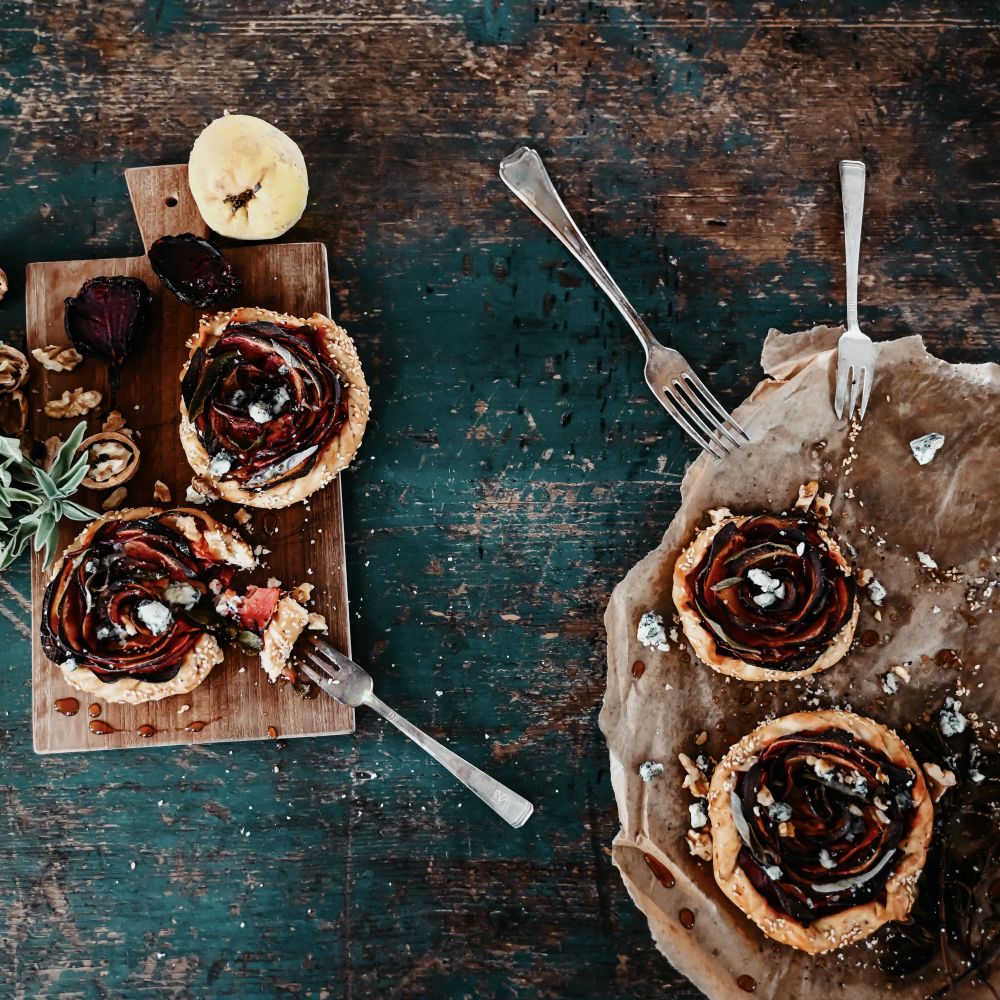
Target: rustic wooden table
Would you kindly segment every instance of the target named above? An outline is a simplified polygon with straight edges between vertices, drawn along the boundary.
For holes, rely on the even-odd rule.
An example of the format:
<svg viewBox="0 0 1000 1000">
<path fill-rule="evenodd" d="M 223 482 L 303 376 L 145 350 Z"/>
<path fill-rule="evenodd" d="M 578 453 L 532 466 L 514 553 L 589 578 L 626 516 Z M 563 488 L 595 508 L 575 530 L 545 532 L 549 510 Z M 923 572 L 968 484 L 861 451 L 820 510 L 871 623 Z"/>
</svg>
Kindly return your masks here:
<svg viewBox="0 0 1000 1000">
<path fill-rule="evenodd" d="M 355 336 L 372 385 L 374 410 L 361 460 L 344 479 L 355 654 L 370 667 L 386 700 L 538 803 L 537 814 L 522 831 L 509 831 L 418 750 L 366 712 L 352 738 L 37 758 L 30 748 L 27 565 L 0 578 L 0 792 L 0 995 L 20 997 L 436 997 L 687 998 L 697 996 L 657 953 L 608 860 L 617 822 L 596 715 L 604 687 L 603 606 L 614 583 L 660 536 L 677 505 L 679 480 L 694 452 L 646 391 L 638 345 L 579 269 L 497 180 L 497 160 L 523 141 L 537 146 L 596 247 L 659 334 L 682 350 L 731 406 L 759 380 L 759 347 L 769 326 L 789 330 L 841 317 L 842 275 L 837 159 L 863 157 L 870 169 L 862 264 L 862 314 L 878 337 L 918 332 L 948 361 L 980 361 L 1000 356 L 997 241 L 1000 236 L 1000 19 L 991 0 L 909 3 L 761 0 L 589 3 L 435 0 L 262 5 L 184 0 L 0 3 L 0 261 L 13 287 L 0 308 L 0 336 L 17 343 L 23 328 L 23 265 L 34 260 L 137 253 L 140 246 L 122 176 L 124 166 L 182 160 L 197 130 L 228 106 L 273 120 L 300 141 L 311 170 L 310 210 L 291 236 L 327 242 L 336 316 Z"/>
</svg>

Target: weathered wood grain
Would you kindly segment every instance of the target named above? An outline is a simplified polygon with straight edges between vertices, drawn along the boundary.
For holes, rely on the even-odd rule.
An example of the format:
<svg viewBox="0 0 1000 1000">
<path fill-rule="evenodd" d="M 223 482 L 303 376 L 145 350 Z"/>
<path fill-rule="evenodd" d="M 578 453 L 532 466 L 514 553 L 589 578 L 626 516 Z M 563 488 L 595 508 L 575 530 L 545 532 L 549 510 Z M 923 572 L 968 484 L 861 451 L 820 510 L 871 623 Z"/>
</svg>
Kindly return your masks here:
<svg viewBox="0 0 1000 1000">
<path fill-rule="evenodd" d="M 140 705 L 108 704 L 75 690 L 42 651 L 39 630 L 42 600 L 49 577 L 39 553 L 32 556 L 32 720 L 35 751 L 43 753 L 268 739 L 272 729 L 283 737 L 342 734 L 353 730 L 353 711 L 326 697 L 304 699 L 290 684 L 269 684 L 255 657 L 232 648 L 203 684 L 190 693 Z M 178 377 L 200 314 L 163 289 L 144 257 L 29 264 L 26 284 L 28 349 L 68 342 L 63 326 L 64 303 L 89 277 L 123 274 L 143 279 L 152 291 L 149 332 L 137 355 L 124 367 L 117 405 L 141 446 L 139 473 L 127 484 L 128 496 L 121 506 L 153 505 L 155 481 L 166 483 L 175 503 L 183 505 L 192 474 L 177 435 L 180 388 Z M 331 641 L 347 651 L 350 647 L 341 492 L 339 480 L 304 503 L 276 512 L 254 511 L 246 530 L 252 544 L 265 548 L 254 576 L 260 586 L 271 575 L 288 587 L 307 582 L 315 585 L 312 607 L 326 617 Z M 239 247 L 227 254 L 242 284 L 240 301 L 302 316 L 329 310 L 326 253 L 322 243 Z M 128 186 L 145 248 L 161 235 L 205 231 L 187 186 L 187 167 L 183 165 L 133 169 L 128 173 Z M 70 372 L 56 373 L 36 368 L 31 388 L 30 430 L 37 440 L 66 435 L 77 421 L 51 419 L 44 412 L 45 402 L 77 387 L 101 389 L 105 396 L 102 406 L 88 415 L 88 434 L 98 430 L 108 407 L 106 371 L 99 362 L 87 359 Z M 98 513 L 108 493 L 85 489 L 80 500 Z M 75 697 L 82 709 L 69 719 L 56 710 L 58 700 Z M 94 732 L 87 707 L 94 703 L 110 732 Z M 59 547 L 67 545 L 82 525 L 64 521 Z M 209 509 L 232 525 L 233 506 L 219 503 Z"/>
<path fill-rule="evenodd" d="M 374 670 L 383 698 L 541 805 L 527 827 L 512 835 L 396 734 L 362 712 L 354 740 L 299 741 L 282 752 L 267 744 L 37 760 L 30 754 L 27 649 L 23 607 L 0 586 L 7 655 L 0 662 L 0 744 L 4 757 L 0 890 L 5 981 L 20 996 L 307 997 L 685 998 L 696 996 L 653 950 L 645 923 L 631 906 L 606 854 L 617 825 L 596 716 L 605 678 L 600 619 L 612 585 L 660 536 L 677 505 L 677 483 L 693 451 L 647 394 L 637 347 L 602 297 L 496 178 L 496 161 L 523 141 L 537 145 L 595 247 L 658 334 L 682 349 L 729 404 L 744 397 L 759 377 L 759 347 L 769 326 L 790 330 L 842 316 L 842 238 L 835 161 L 857 155 L 870 164 L 861 270 L 862 319 L 883 338 L 919 331 L 949 361 L 998 359 L 997 241 L 1000 236 L 1000 18 L 988 0 L 757 2 L 518 3 L 507 0 L 302 1 L 270 10 L 245 2 L 0 3 L 0 261 L 15 286 L 0 307 L 0 335 L 21 336 L 22 266 L 30 260 L 133 255 L 140 250 L 120 168 L 183 160 L 196 131 L 228 106 L 274 120 L 301 142 L 311 171 L 310 208 L 290 238 L 327 243 L 335 315 L 357 338 L 375 402 L 361 463 L 343 480 L 355 655 Z M 4 581 L 26 594 L 23 568 Z"/>
</svg>

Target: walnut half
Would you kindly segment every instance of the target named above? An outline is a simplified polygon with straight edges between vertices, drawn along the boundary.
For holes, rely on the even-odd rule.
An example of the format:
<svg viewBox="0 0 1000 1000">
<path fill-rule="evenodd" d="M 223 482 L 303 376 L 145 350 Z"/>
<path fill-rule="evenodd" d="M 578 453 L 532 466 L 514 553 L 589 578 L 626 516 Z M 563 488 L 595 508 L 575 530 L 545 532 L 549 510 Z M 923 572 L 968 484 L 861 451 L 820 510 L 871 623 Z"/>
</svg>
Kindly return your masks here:
<svg viewBox="0 0 1000 1000">
<path fill-rule="evenodd" d="M 82 355 L 71 346 L 59 345 L 49 345 L 44 347 L 32 349 L 32 356 L 47 370 L 58 372 L 72 371 L 82 360 Z"/>
<path fill-rule="evenodd" d="M 28 363 L 24 354 L 12 346 L 5 344 L 0 344 L 0 392 L 5 393 L 13 392 L 21 388 L 28 379 Z"/>
<path fill-rule="evenodd" d="M 76 390 L 65 390 L 60 398 L 49 400 L 45 405 L 45 413 L 50 417 L 58 419 L 71 418 L 83 416 L 98 406 L 103 398 L 101 392 L 94 390 L 84 390 L 78 387 Z"/>
<path fill-rule="evenodd" d="M 85 439 L 81 444 L 79 450 L 88 454 L 89 466 L 88 475 L 83 481 L 84 486 L 95 489 L 112 489 L 121 485 L 133 478 L 139 467 L 140 453 L 138 447 L 130 437 L 117 431 L 102 431 Z"/>
</svg>

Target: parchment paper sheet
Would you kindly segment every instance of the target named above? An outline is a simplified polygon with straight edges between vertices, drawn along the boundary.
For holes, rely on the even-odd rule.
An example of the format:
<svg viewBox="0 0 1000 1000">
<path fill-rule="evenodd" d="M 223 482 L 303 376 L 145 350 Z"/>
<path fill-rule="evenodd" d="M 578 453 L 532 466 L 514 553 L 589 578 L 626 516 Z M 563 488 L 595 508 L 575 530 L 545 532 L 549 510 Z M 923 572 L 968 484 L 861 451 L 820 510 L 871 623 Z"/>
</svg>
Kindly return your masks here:
<svg viewBox="0 0 1000 1000">
<path fill-rule="evenodd" d="M 983 600 L 988 581 L 1000 579 L 1000 447 L 1000 365 L 951 365 L 928 354 L 918 336 L 877 345 L 877 379 L 863 427 L 851 443 L 847 426 L 836 421 L 831 405 L 839 328 L 819 327 L 801 334 L 768 333 L 762 365 L 775 380 L 761 383 L 736 414 L 755 442 L 720 464 L 703 454 L 691 467 L 682 486 L 682 505 L 659 546 L 629 572 L 613 593 L 606 613 L 609 671 L 600 723 L 609 743 L 612 777 L 622 828 L 613 845 L 613 858 L 633 899 L 648 918 L 658 949 L 711 998 L 746 998 L 735 980 L 745 973 L 757 980 L 756 997 L 801 1000 L 839 995 L 858 1000 L 876 996 L 925 997 L 941 982 L 891 981 L 880 972 L 866 943 L 817 959 L 770 941 L 716 888 L 710 864 L 690 856 L 685 841 L 691 802 L 676 755 L 706 751 L 715 759 L 765 718 L 805 708 L 849 707 L 899 730 L 963 687 L 962 708 L 983 720 L 1000 721 L 1000 584 Z M 834 495 L 832 526 L 857 551 L 856 566 L 869 567 L 888 592 L 878 622 L 865 595 L 854 646 L 844 661 L 806 681 L 750 685 L 716 674 L 687 651 L 682 632 L 666 653 L 645 649 L 636 640 L 638 618 L 649 609 L 662 613 L 668 631 L 674 620 L 669 580 L 679 550 L 707 520 L 707 509 L 722 506 L 745 513 L 788 508 L 800 484 L 813 479 Z M 947 441 L 930 464 L 920 467 L 911 454 L 908 441 L 930 432 L 944 433 Z M 911 681 L 889 697 L 880 682 L 892 665 L 911 661 Z M 677 879 L 672 889 L 662 887 L 644 860 L 644 851 L 667 865 Z M 645 760 L 663 762 L 664 772 L 647 784 L 636 769 Z M 958 651 L 962 667 L 938 665 L 934 656 L 944 648 Z M 684 930 L 677 915 L 684 906 L 695 913 L 695 927 Z M 942 570 L 932 573 L 919 565 L 917 551 L 929 554 Z M 878 634 L 878 644 L 865 648 L 856 638 L 871 630 Z M 640 678 L 632 675 L 635 660 L 646 664 Z M 962 575 L 956 582 L 944 579 L 950 567 Z M 702 748 L 694 740 L 703 730 L 709 737 Z M 983 987 L 969 987 L 961 996 L 975 996 Z"/>
</svg>

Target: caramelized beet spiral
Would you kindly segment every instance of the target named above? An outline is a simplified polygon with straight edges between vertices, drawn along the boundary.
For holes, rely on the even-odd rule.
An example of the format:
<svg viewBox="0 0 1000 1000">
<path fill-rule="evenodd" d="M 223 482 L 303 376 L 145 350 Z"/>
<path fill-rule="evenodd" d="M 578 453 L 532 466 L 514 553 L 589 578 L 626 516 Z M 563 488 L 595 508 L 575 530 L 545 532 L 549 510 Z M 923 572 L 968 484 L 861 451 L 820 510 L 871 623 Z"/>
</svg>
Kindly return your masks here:
<svg viewBox="0 0 1000 1000">
<path fill-rule="evenodd" d="M 915 814 L 913 791 L 915 776 L 910 769 L 892 763 L 882 751 L 869 747 L 845 730 L 833 728 L 782 736 L 761 751 L 757 759 L 745 773 L 741 771 L 731 797 L 732 812 L 742 841 L 738 863 L 756 889 L 774 909 L 792 917 L 804 926 L 821 917 L 877 899 L 885 901 L 886 883 L 903 858 L 899 846 L 911 830 Z"/>
<path fill-rule="evenodd" d="M 226 587 L 235 569 L 213 557 L 201 536 L 192 542 L 176 527 L 177 512 L 164 512 L 133 520 L 113 519 L 101 524 L 85 546 L 68 552 L 45 593 L 42 607 L 41 642 L 47 657 L 67 668 L 86 667 L 107 683 L 126 676 L 159 683 L 174 678 L 185 657 L 207 630 L 198 607 L 212 609 L 205 597 L 213 580 Z M 200 530 L 205 527 L 196 511 L 184 511 Z"/>
<path fill-rule="evenodd" d="M 855 605 L 856 584 L 833 555 L 815 523 L 804 517 L 764 514 L 741 521 L 728 521 L 719 530 L 690 577 L 692 597 L 702 622 L 712 635 L 719 652 L 745 662 L 776 670 L 795 671 L 810 668 L 852 617 Z"/>
<path fill-rule="evenodd" d="M 322 334 L 311 326 L 286 327 L 267 321 L 229 324 L 210 350 L 196 349 L 182 381 L 182 394 L 188 417 L 210 459 L 213 479 L 232 479 L 249 491 L 263 490 L 308 474 L 328 443 L 338 435 L 348 416 L 347 391 L 341 374 L 321 349 Z"/>
</svg>

